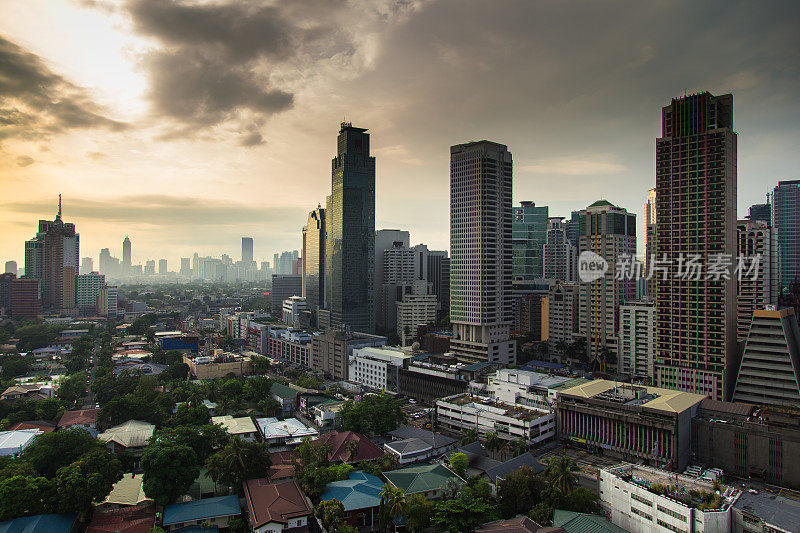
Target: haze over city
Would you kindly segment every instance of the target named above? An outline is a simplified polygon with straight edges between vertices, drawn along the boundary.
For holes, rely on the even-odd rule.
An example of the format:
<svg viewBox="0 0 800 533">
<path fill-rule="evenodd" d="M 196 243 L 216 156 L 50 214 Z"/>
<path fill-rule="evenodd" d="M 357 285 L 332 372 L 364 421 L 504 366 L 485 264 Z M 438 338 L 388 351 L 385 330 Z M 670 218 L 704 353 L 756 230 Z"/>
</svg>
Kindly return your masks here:
<svg viewBox="0 0 800 533">
<path fill-rule="evenodd" d="M 642 216 L 643 198 L 654 183 L 655 138 L 660 135 L 660 109 L 674 97 L 703 90 L 735 94 L 734 128 L 738 133 L 738 211 L 741 218 L 749 205 L 760 202 L 777 180 L 797 178 L 800 105 L 798 6 L 793 3 L 754 4 L 723 2 L 585 3 L 421 1 L 391 2 L 178 2 L 169 0 L 83 1 L 6 0 L 0 7 L 0 97 L 3 125 L 0 134 L 0 256 L 23 263 L 23 242 L 35 233 L 37 219 L 53 219 L 62 192 L 65 216 L 81 233 L 81 254 L 94 257 L 106 246 L 119 256 L 124 235 L 132 237 L 135 262 L 166 257 L 174 270 L 180 256 L 227 253 L 237 258 L 241 235 L 254 236 L 256 259 L 270 259 L 275 251 L 300 248 L 300 231 L 308 213 L 330 193 L 330 160 L 335 154 L 335 136 L 343 119 L 370 130 L 376 162 L 376 227 L 410 229 L 412 240 L 440 249 L 448 249 L 449 145 L 484 138 L 506 144 L 514 155 L 514 199 L 549 205 L 551 215 L 566 215 L 603 197 Z"/>
</svg>

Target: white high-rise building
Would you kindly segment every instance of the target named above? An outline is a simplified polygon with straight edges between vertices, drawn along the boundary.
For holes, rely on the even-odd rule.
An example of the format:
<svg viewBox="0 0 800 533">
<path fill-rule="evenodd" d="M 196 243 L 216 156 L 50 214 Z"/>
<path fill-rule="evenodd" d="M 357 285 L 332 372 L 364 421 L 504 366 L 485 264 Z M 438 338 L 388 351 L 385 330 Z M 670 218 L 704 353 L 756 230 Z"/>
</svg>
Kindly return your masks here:
<svg viewBox="0 0 800 533">
<path fill-rule="evenodd" d="M 620 306 L 618 369 L 620 373 L 642 378 L 654 378 L 654 363 L 656 347 L 655 306 L 654 301 L 644 300 L 631 302 Z"/>
<path fill-rule="evenodd" d="M 416 338 L 418 326 L 430 323 L 436 320 L 437 297 L 432 291 L 432 284 L 424 280 L 414 280 L 411 285 L 411 291 L 403 294 L 402 301 L 396 302 L 397 320 L 397 334 L 403 345 L 409 344 L 411 339 Z M 405 332 L 408 327 L 408 333 Z"/>
<path fill-rule="evenodd" d="M 81 310 L 94 310 L 97 306 L 98 298 L 102 289 L 105 285 L 105 276 L 97 272 L 93 272 L 86 274 L 82 274 L 77 277 L 77 307 Z"/>
<path fill-rule="evenodd" d="M 512 279 L 512 155 L 505 145 L 487 141 L 481 141 L 451 146 L 451 219 L 450 223 L 451 271 L 450 317 L 454 328 L 450 347 L 459 359 L 466 361 L 486 361 L 512 365 L 516 360 L 515 341 L 510 339 L 510 328 L 513 321 Z"/>
</svg>

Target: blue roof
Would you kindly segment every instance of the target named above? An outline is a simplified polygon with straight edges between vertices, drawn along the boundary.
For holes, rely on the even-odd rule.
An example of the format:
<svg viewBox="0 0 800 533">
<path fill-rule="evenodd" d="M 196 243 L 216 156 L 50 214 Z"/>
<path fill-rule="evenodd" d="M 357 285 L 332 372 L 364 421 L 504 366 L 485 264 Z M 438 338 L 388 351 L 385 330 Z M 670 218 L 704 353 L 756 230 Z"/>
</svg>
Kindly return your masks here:
<svg viewBox="0 0 800 533">
<path fill-rule="evenodd" d="M 345 511 L 356 510 L 380 506 L 380 494 L 384 484 L 380 479 L 373 475 L 360 471 L 356 471 L 351 473 L 348 480 L 338 481 L 328 483 L 325 493 L 321 496 L 321 500 L 324 501 L 335 499 L 343 503 Z"/>
<path fill-rule="evenodd" d="M 170 525 L 225 516 L 239 515 L 241 512 L 238 501 L 238 497 L 234 495 L 210 498 L 182 503 L 178 503 L 166 506 L 164 512 L 163 525 Z"/>
<path fill-rule="evenodd" d="M 0 533 L 69 533 L 72 529 L 77 517 L 77 514 L 47 514 L 18 518 L 0 523 Z"/>
</svg>

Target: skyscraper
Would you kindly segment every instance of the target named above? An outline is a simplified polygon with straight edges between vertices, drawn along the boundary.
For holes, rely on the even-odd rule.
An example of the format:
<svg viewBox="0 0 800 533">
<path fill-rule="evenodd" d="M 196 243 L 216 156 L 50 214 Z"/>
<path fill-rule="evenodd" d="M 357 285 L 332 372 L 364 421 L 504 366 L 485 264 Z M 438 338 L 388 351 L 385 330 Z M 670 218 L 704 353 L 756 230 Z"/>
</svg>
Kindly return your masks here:
<svg viewBox="0 0 800 533">
<path fill-rule="evenodd" d="M 88 274 L 93 272 L 93 259 L 90 257 L 85 257 L 81 259 L 80 274 Z"/>
<path fill-rule="evenodd" d="M 384 258 L 384 254 L 386 250 L 410 247 L 410 235 L 408 231 L 396 229 L 382 229 L 375 232 L 374 258 L 373 310 L 374 319 L 375 323 L 379 330 L 384 329 L 383 311 L 385 306 L 382 300 L 384 292 L 385 275 Z"/>
<path fill-rule="evenodd" d="M 737 136 L 733 129 L 733 96 L 728 94 L 717 97 L 706 92 L 675 99 L 662 110 L 662 135 L 656 143 L 656 177 L 657 209 L 656 254 L 664 269 L 664 280 L 660 274 L 656 287 L 657 350 L 655 368 L 657 386 L 666 388 L 708 395 L 717 400 L 730 398 L 731 378 L 723 374 L 737 369 L 735 276 L 714 275 L 736 255 L 736 200 Z M 700 276 L 686 275 L 685 265 L 695 255 L 704 267 Z"/>
<path fill-rule="evenodd" d="M 545 243 L 543 247 L 543 277 L 550 280 L 561 280 L 573 284 L 577 278 L 577 248 L 573 246 L 567 237 L 567 226 L 561 217 L 551 217 L 548 221 L 548 226 Z"/>
<path fill-rule="evenodd" d="M 644 272 L 645 276 L 651 267 L 651 255 L 656 255 L 656 189 L 654 188 L 649 190 L 644 209 Z M 646 293 L 649 298 L 654 298 L 656 293 L 656 285 L 657 277 L 653 276 L 646 281 Z"/>
<path fill-rule="evenodd" d="M 609 271 L 598 279 L 580 284 L 579 297 L 579 308 L 580 332 L 586 339 L 586 346 L 588 357 L 598 359 L 604 367 L 603 359 L 608 362 L 609 354 L 617 355 L 619 346 L 618 331 L 620 306 L 636 298 L 636 280 L 615 276 L 615 267 L 623 256 L 634 259 L 636 251 L 636 226 L 635 215 L 620 207 L 615 206 L 605 200 L 599 200 L 582 211 L 580 222 L 580 253 L 591 252 L 602 257 L 609 264 Z"/>
<path fill-rule="evenodd" d="M 18 270 L 16 261 L 11 260 L 5 262 L 5 273 L 8 274 L 12 274 L 17 275 L 17 270 Z"/>
<path fill-rule="evenodd" d="M 450 316 L 453 327 L 451 349 L 459 359 L 467 361 L 484 361 L 512 364 L 516 359 L 515 342 L 510 339 L 510 328 L 513 322 L 512 291 L 512 155 L 505 145 L 487 141 L 481 141 L 451 146 L 451 202 L 450 219 L 451 277 Z"/>
<path fill-rule="evenodd" d="M 249 266 L 253 261 L 253 238 L 249 237 L 242 237 L 242 241 L 241 244 L 242 248 L 241 255 L 241 260 Z"/>
<path fill-rule="evenodd" d="M 26 277 L 40 279 L 42 308 L 46 310 L 55 310 L 72 311 L 76 309 L 77 301 L 77 279 L 79 263 L 79 236 L 75 231 L 75 226 L 71 223 L 64 223 L 62 219 L 61 200 L 59 195 L 59 208 L 57 217 L 52 221 L 40 220 L 37 235 L 26 243 Z"/>
<path fill-rule="evenodd" d="M 427 281 L 432 282 L 432 289 L 437 298 L 437 318 L 441 319 L 449 313 L 450 297 L 450 261 L 447 251 L 431 250 L 428 254 L 427 261 L 428 265 L 427 272 Z"/>
<path fill-rule="evenodd" d="M 159 259 L 158 264 L 158 274 L 161 275 L 166 275 L 168 271 L 168 266 L 167 259 Z"/>
<path fill-rule="evenodd" d="M 513 278 L 515 285 L 531 282 L 535 279 L 543 277 L 543 248 L 546 242 L 548 226 L 549 212 L 548 206 L 537 206 L 531 201 L 522 201 L 519 207 L 514 207 L 514 216 L 512 224 L 512 252 Z"/>
<path fill-rule="evenodd" d="M 780 258 L 781 281 L 783 288 L 796 281 L 800 281 L 800 180 L 790 180 L 788 181 L 780 181 L 773 191 L 772 198 L 772 226 L 777 229 Z"/>
<path fill-rule="evenodd" d="M 131 273 L 132 260 L 131 251 L 131 242 L 128 236 L 126 236 L 123 241 L 123 254 L 121 268 L 122 266 L 122 275 L 130 275 Z"/>
<path fill-rule="evenodd" d="M 366 129 L 354 127 L 349 123 L 342 123 L 337 140 L 337 154 L 332 161 L 332 193 L 327 199 L 326 214 L 326 302 L 330 311 L 330 322 L 332 327 L 345 327 L 353 331 L 369 333 L 374 332 L 373 301 L 375 229 L 375 158 L 370 155 L 369 135 Z"/>
<path fill-rule="evenodd" d="M 184 277 L 189 277 L 191 274 L 190 258 L 181 258 L 180 263 L 180 275 Z"/>
<path fill-rule="evenodd" d="M 777 231 L 762 220 L 738 220 L 737 227 L 737 257 L 745 260 L 746 267 L 750 267 L 750 261 L 759 261 L 758 271 L 755 276 L 746 272 L 736 277 L 737 327 L 737 341 L 746 341 L 754 311 L 778 303 L 779 275 L 779 265 Z"/>
<path fill-rule="evenodd" d="M 761 221 L 770 227 L 772 224 L 772 211 L 770 201 L 770 196 L 768 193 L 767 198 L 767 203 L 763 204 L 755 204 L 750 206 L 747 218 L 752 221 Z"/>
<path fill-rule="evenodd" d="M 304 245 L 302 254 L 303 262 L 303 295 L 311 312 L 315 315 L 317 310 L 325 307 L 325 246 L 326 224 L 325 209 L 318 205 L 316 209 L 310 212 L 308 216 L 307 224 L 303 229 L 303 241 Z"/>
</svg>

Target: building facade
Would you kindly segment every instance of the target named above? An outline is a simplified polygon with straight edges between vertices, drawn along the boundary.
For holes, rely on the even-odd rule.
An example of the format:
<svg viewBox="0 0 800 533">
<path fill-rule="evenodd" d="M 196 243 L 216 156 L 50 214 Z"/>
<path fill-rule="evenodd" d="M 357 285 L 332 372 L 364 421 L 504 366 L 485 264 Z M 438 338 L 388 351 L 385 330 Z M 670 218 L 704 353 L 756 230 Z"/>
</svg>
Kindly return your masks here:
<svg viewBox="0 0 800 533">
<path fill-rule="evenodd" d="M 303 250 L 302 254 L 303 266 L 302 293 L 312 314 L 316 316 L 316 311 L 320 308 L 325 308 L 325 237 L 326 233 L 325 218 L 325 209 L 320 206 L 309 213 L 307 223 L 303 230 Z"/>
<path fill-rule="evenodd" d="M 652 300 L 633 301 L 620 307 L 619 347 L 618 360 L 618 372 L 637 378 L 654 378 L 654 364 L 656 348 L 655 305 Z"/>
<path fill-rule="evenodd" d="M 437 298 L 432 292 L 432 284 L 422 279 L 412 281 L 411 290 L 403 294 L 402 299 L 396 303 L 396 332 L 403 346 L 410 344 L 413 338 L 417 338 L 418 326 L 428 324 L 436 320 Z"/>
<path fill-rule="evenodd" d="M 100 292 L 105 285 L 105 276 L 96 272 L 90 272 L 92 273 L 79 275 L 77 281 L 77 306 L 81 312 L 95 313 L 97 309 L 97 303 Z"/>
<path fill-rule="evenodd" d="M 313 370 L 321 371 L 331 376 L 335 379 L 348 380 L 349 359 L 354 349 L 369 346 L 385 346 L 387 337 L 330 329 L 312 337 L 309 366 Z"/>
<path fill-rule="evenodd" d="M 345 327 L 353 331 L 369 333 L 374 332 L 374 304 L 373 300 L 375 231 L 375 158 L 370 155 L 369 135 L 366 129 L 353 127 L 350 123 L 342 123 L 337 142 L 338 147 L 337 154 L 332 161 L 332 193 L 327 199 L 326 212 L 326 253 L 325 276 L 326 303 L 330 312 L 330 323 L 332 327 Z"/>
<path fill-rule="evenodd" d="M 675 99 L 662 110 L 662 136 L 656 140 L 656 190 L 658 203 L 656 253 L 665 270 L 656 285 L 657 336 L 656 383 L 662 387 L 708 395 L 717 400 L 730 395 L 730 372 L 737 366 L 735 281 L 733 276 L 706 276 L 711 268 L 725 267 L 725 257 L 734 258 L 736 251 L 737 135 L 733 129 L 733 97 L 729 94 L 717 97 L 706 92 Z M 706 266 L 698 280 L 682 274 L 683 261 L 695 256 Z"/>
<path fill-rule="evenodd" d="M 547 298 L 548 316 L 548 341 L 550 353 L 566 356 L 564 345 L 574 342 L 579 330 L 579 285 L 556 281 L 549 289 Z"/>
<path fill-rule="evenodd" d="M 577 248 L 571 244 L 567 237 L 567 226 L 562 217 L 551 217 L 548 221 L 546 240 L 543 247 L 543 277 L 552 280 L 561 280 L 571 283 L 577 282 Z"/>
<path fill-rule="evenodd" d="M 544 247 L 546 243 L 548 230 L 549 210 L 548 206 L 537 206 L 531 201 L 522 201 L 518 207 L 514 207 L 512 227 L 512 252 L 513 278 L 515 282 L 529 282 L 543 277 L 544 257 Z"/>
<path fill-rule="evenodd" d="M 792 283 L 800 278 L 800 180 L 780 181 L 773 190 L 772 197 L 772 226 L 777 230 L 779 247 L 781 283 L 782 287 L 787 287 Z"/>
<path fill-rule="evenodd" d="M 737 262 L 742 260 L 743 272 L 736 276 L 737 298 L 737 341 L 746 341 L 754 311 L 778 303 L 778 294 L 780 281 L 777 231 L 761 220 L 740 220 L 737 224 Z M 752 274 L 747 271 L 752 267 L 754 269 Z"/>
<path fill-rule="evenodd" d="M 301 296 L 302 290 L 302 276 L 289 274 L 273 274 L 272 278 L 271 299 L 272 309 L 275 313 L 282 314 L 283 302 L 287 299 L 294 296 Z"/>
<path fill-rule="evenodd" d="M 510 327 L 513 321 L 512 284 L 512 157 L 506 146 L 486 141 L 451 146 L 451 219 L 450 223 L 451 269 L 450 319 L 453 325 L 452 352 L 465 361 L 486 361 L 510 364 L 516 361 L 516 343 L 510 339 Z"/>
<path fill-rule="evenodd" d="M 656 206 L 657 202 L 656 189 L 655 188 L 648 190 L 648 194 L 644 208 L 644 271 L 645 275 L 651 270 L 652 262 L 656 255 L 656 232 L 657 228 L 656 217 Z M 646 282 L 646 295 L 650 298 L 655 298 L 656 294 L 656 288 L 657 276 L 650 276 Z"/>
</svg>

